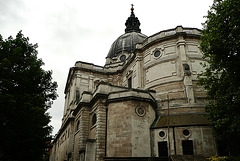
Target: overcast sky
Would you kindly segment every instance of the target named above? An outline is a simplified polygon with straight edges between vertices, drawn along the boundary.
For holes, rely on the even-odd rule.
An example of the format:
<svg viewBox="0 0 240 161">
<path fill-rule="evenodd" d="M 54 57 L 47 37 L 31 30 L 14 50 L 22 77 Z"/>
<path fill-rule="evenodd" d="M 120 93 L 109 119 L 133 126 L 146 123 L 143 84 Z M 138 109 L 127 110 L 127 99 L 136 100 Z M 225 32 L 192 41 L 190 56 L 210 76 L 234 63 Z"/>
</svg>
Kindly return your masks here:
<svg viewBox="0 0 240 161">
<path fill-rule="evenodd" d="M 52 108 L 49 111 L 52 118 L 51 124 L 54 128 L 53 135 L 56 134 L 61 125 L 61 119 L 63 115 L 64 101 L 64 89 L 68 73 L 70 67 L 74 66 L 76 61 L 82 61 L 104 66 L 105 60 L 112 43 L 121 35 L 124 33 L 126 20 L 130 15 L 131 4 L 134 4 L 135 14 L 140 21 L 142 33 L 148 36 L 152 35 L 163 30 L 174 28 L 179 25 L 186 27 L 192 27 L 202 29 L 202 24 L 206 19 L 202 17 L 207 15 L 207 13 L 214 0 L 0 0 L 0 33 L 6 40 L 11 34 L 14 38 L 21 29 L 24 35 L 30 38 L 30 42 L 34 44 L 38 42 L 38 57 L 42 59 L 45 64 L 44 69 L 53 71 L 53 80 L 58 83 L 58 99 L 54 101 Z"/>
</svg>

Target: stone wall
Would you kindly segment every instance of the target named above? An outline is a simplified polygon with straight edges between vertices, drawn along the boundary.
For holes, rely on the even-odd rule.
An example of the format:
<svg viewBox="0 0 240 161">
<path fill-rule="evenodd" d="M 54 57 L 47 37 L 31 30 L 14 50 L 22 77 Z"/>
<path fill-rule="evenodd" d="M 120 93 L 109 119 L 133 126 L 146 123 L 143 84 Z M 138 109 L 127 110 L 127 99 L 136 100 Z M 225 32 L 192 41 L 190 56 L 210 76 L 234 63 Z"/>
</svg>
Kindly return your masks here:
<svg viewBox="0 0 240 161">
<path fill-rule="evenodd" d="M 155 118 L 155 113 L 152 107 L 148 103 L 139 101 L 122 101 L 120 102 L 116 102 L 108 104 L 108 121 L 107 125 L 108 129 L 107 138 L 107 157 L 126 157 L 151 156 L 150 139 L 150 133 L 149 128 L 154 120 Z"/>
<path fill-rule="evenodd" d="M 179 26 L 174 29 L 162 31 L 149 37 L 141 44 L 136 45 L 137 50 L 133 53 L 121 53 L 117 58 L 114 58 L 114 62 L 103 67 L 92 64 L 78 61 L 75 66 L 70 69 L 65 90 L 66 97 L 62 122 L 62 126 L 57 136 L 54 140 L 51 161 L 75 160 L 100 161 L 107 157 L 109 159 L 121 159 L 121 157 L 149 157 L 153 154 L 158 154 L 158 142 L 163 141 L 168 141 L 168 133 L 169 131 L 170 149 L 170 155 L 183 155 L 182 144 L 182 140 L 192 140 L 194 154 L 210 155 L 215 155 L 216 149 L 214 139 L 211 131 L 211 127 L 205 126 L 195 126 L 187 125 L 184 127 L 171 127 L 168 131 L 165 127 L 160 129 L 158 128 L 150 130 L 152 124 L 156 116 L 169 114 L 198 113 L 204 113 L 207 102 L 205 98 L 206 92 L 203 88 L 197 85 L 197 76 L 203 69 L 199 62 L 205 62 L 199 49 L 200 37 L 200 30 L 192 28 L 184 28 Z M 184 129 L 188 129 L 191 133 L 187 137 L 182 135 Z M 127 55 L 125 62 L 119 60 L 121 54 Z M 165 136 L 159 138 L 159 133 L 161 130 L 165 132 Z M 95 114 L 97 122 L 93 125 L 92 121 Z M 150 93 L 149 90 L 155 90 L 157 93 Z M 158 55 L 154 53 L 158 51 Z M 79 120 L 79 127 L 77 127 Z"/>
<path fill-rule="evenodd" d="M 74 123 L 73 121 L 69 121 L 67 126 L 61 129 L 61 133 L 59 135 L 58 133 L 58 138 L 54 143 L 54 153 L 51 154 L 55 156 L 51 156 L 52 161 L 57 161 L 66 160 L 70 157 L 72 157 L 73 147 L 73 143 Z"/>
<path fill-rule="evenodd" d="M 169 130 L 170 147 L 171 151 L 170 150 L 170 155 L 183 155 L 182 141 L 185 140 L 192 140 L 193 142 L 193 151 L 194 155 L 201 155 L 207 157 L 216 155 L 216 145 L 215 140 L 212 134 L 212 128 L 208 126 L 190 126 L 186 127 L 170 127 Z M 159 129 L 155 129 L 153 130 L 154 136 L 154 154 L 156 154 L 156 156 L 159 156 L 158 151 L 158 142 L 167 141 L 168 143 L 168 128 L 161 128 Z M 189 135 L 185 135 L 184 136 L 183 131 L 187 129 L 190 132 Z M 161 130 L 162 131 L 166 134 L 165 135 L 161 137 L 159 134 Z"/>
</svg>

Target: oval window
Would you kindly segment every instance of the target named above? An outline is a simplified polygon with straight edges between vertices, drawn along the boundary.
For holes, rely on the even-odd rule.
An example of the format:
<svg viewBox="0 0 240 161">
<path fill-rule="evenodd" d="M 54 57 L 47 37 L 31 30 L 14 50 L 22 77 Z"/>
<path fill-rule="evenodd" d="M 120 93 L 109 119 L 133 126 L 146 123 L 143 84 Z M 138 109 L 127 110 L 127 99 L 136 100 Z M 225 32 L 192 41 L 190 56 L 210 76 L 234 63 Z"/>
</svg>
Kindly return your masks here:
<svg viewBox="0 0 240 161">
<path fill-rule="evenodd" d="M 159 134 L 160 137 L 164 137 L 165 136 L 165 132 L 164 131 L 160 131 Z"/>
<path fill-rule="evenodd" d="M 121 63 L 122 62 L 126 60 L 126 55 L 121 55 L 120 58 Z"/>
<path fill-rule="evenodd" d="M 146 112 L 144 108 L 142 107 L 137 107 L 136 110 L 137 115 L 140 116 L 144 116 Z"/>
<path fill-rule="evenodd" d="M 154 52 L 154 57 L 159 57 L 161 54 L 162 53 L 158 50 Z"/>
<path fill-rule="evenodd" d="M 190 134 L 189 130 L 185 129 L 184 131 L 183 129 L 183 133 L 186 137 L 187 136 Z"/>
</svg>

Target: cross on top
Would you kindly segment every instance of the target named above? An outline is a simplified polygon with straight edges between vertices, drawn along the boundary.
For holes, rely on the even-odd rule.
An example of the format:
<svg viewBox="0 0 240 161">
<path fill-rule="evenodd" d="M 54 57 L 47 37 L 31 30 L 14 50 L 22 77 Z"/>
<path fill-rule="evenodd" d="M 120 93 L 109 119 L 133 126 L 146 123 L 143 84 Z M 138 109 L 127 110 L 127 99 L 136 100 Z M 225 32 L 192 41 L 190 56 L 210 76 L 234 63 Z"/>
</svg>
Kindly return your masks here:
<svg viewBox="0 0 240 161">
<path fill-rule="evenodd" d="M 132 12 L 134 10 L 133 6 L 135 5 L 131 4 L 132 7 L 131 8 Z"/>
</svg>

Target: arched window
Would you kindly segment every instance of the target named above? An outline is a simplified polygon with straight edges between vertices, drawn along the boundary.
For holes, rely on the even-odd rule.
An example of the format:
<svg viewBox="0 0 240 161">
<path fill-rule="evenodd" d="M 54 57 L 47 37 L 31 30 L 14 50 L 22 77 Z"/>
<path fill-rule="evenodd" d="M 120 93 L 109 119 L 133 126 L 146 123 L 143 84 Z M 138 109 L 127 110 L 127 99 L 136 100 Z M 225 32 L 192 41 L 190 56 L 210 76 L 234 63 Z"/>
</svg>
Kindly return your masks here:
<svg viewBox="0 0 240 161">
<path fill-rule="evenodd" d="M 129 77 L 128 80 L 128 88 L 132 88 L 132 77 Z"/>
<path fill-rule="evenodd" d="M 97 118 L 95 112 L 92 117 L 92 126 L 96 124 Z"/>
</svg>

